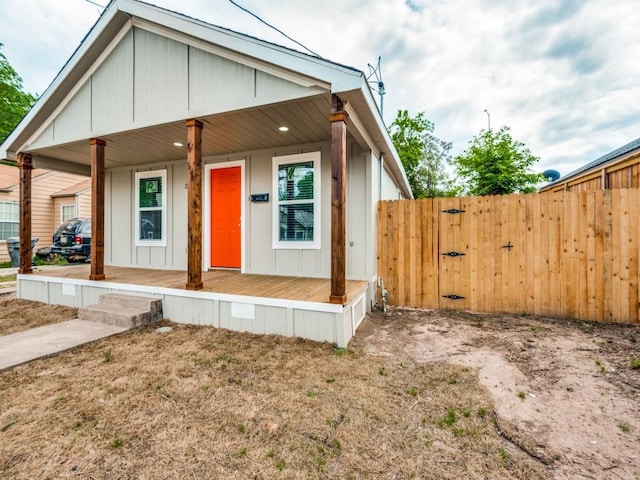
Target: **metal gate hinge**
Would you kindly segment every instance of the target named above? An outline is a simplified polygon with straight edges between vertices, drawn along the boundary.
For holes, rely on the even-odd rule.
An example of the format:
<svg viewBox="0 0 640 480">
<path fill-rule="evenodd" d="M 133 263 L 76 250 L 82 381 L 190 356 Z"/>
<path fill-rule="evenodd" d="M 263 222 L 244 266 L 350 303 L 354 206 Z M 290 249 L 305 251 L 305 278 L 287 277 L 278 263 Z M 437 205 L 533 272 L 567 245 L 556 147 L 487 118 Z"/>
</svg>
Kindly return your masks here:
<svg viewBox="0 0 640 480">
<path fill-rule="evenodd" d="M 455 295 L 457 294 L 451 294 L 449 295 L 443 295 L 443 298 L 447 298 L 452 300 L 465 299 L 466 297 Z"/>
<path fill-rule="evenodd" d="M 446 210 L 443 210 L 444 213 L 454 214 L 463 213 L 465 212 L 465 210 L 455 209 L 450 209 Z"/>
<path fill-rule="evenodd" d="M 455 257 L 467 255 L 464 253 L 453 251 L 450 252 L 448 252 L 441 254 L 444 256 Z"/>
</svg>

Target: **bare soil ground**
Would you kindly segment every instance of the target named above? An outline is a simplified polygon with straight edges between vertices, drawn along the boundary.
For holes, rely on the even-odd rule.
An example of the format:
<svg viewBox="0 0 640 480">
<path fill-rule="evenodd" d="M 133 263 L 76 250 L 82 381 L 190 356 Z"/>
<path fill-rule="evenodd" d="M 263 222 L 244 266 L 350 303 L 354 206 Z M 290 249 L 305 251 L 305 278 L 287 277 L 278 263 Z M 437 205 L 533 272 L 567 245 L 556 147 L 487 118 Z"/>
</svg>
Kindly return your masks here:
<svg viewBox="0 0 640 480">
<path fill-rule="evenodd" d="M 354 345 L 369 353 L 430 365 L 451 364 L 473 368 L 478 374 L 479 383 L 490 392 L 497 427 L 504 439 L 511 443 L 510 451 L 519 450 L 549 467 L 555 479 L 640 479 L 640 328 L 636 325 L 602 324 L 505 315 L 483 315 L 454 312 L 407 310 L 392 310 L 387 317 L 378 312 L 371 315 L 358 333 Z"/>
<path fill-rule="evenodd" d="M 629 368 L 631 360 L 639 356 L 637 327 L 599 327 L 540 319 L 398 310 L 385 317 L 378 312 L 367 317 L 349 350 L 335 349 L 331 345 L 273 336 L 260 336 L 164 322 L 172 331 L 158 334 L 156 326 L 138 329 L 0 373 L 0 478 L 23 479 L 84 478 L 95 479 L 215 478 L 236 479 L 459 479 L 636 478 L 640 475 L 639 440 L 638 389 L 640 371 Z M 2 303 L 0 325 L 11 321 L 12 305 L 16 315 L 29 308 L 21 303 Z"/>
</svg>

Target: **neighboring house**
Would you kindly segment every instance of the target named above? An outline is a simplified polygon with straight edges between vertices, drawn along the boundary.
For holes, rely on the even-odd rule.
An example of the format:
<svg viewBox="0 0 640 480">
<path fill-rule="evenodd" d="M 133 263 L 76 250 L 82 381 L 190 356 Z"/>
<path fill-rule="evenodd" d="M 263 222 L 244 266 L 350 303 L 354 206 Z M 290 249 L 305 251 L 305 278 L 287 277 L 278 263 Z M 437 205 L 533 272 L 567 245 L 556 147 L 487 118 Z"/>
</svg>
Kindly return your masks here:
<svg viewBox="0 0 640 480">
<path fill-rule="evenodd" d="M 58 170 L 91 175 L 93 207 L 91 271 L 86 278 L 73 280 L 30 275 L 28 265 L 22 265 L 19 280 L 21 297 L 78 305 L 95 300 L 98 292 L 118 290 L 162 295 L 166 317 L 176 321 L 208 324 L 258 332 L 286 333 L 344 345 L 376 298 L 376 216 L 378 199 L 412 197 L 407 179 L 362 71 L 318 58 L 134 0 L 113 0 L 38 103 L 0 148 L 0 158 L 15 160 L 26 172 L 32 164 Z M 135 280 L 140 284 L 146 271 L 187 271 L 180 288 L 156 288 L 151 279 L 143 286 L 108 281 L 130 268 L 142 269 Z M 244 276 L 234 278 L 239 292 L 249 281 L 264 282 L 252 295 L 221 293 L 206 272 L 234 268 Z M 319 303 L 312 291 L 295 294 L 274 288 L 287 278 L 324 279 L 328 290 Z"/>
<path fill-rule="evenodd" d="M 58 226 L 62 223 L 73 218 L 80 217 L 91 217 L 91 179 L 86 179 L 51 194 L 53 201 L 53 213 L 54 225 Z"/>
<path fill-rule="evenodd" d="M 87 189 L 88 180 L 82 176 L 40 169 L 33 169 L 32 174 L 32 237 L 39 239 L 36 248 L 51 246 L 52 237 L 56 228 L 64 219 L 82 215 L 90 216 L 91 196 L 90 184 Z M 0 164 L 0 262 L 5 262 L 9 260 L 6 244 L 6 238 L 18 236 L 19 232 L 19 169 L 13 166 Z"/>
<path fill-rule="evenodd" d="M 597 190 L 625 188 L 640 188 L 640 138 L 639 138 L 587 164 L 555 181 L 544 186 L 539 190 L 543 192 L 572 191 Z"/>
</svg>

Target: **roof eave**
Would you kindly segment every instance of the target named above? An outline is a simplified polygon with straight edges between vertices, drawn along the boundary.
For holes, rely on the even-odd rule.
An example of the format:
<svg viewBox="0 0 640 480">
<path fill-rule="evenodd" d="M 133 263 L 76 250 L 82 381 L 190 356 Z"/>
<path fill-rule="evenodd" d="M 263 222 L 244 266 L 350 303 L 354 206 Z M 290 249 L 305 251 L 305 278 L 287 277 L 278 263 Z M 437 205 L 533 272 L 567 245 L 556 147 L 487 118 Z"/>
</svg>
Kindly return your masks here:
<svg viewBox="0 0 640 480">
<path fill-rule="evenodd" d="M 102 49 L 102 44 L 125 25 L 130 18 L 117 8 L 118 1 L 113 1 L 107 7 L 66 63 L 33 107 L 0 146 L 0 160 L 16 160 L 16 153 L 20 151 L 24 144 L 39 126 L 43 122 L 51 115 L 58 103 L 62 101 L 69 91 L 61 87 L 69 84 L 74 85 L 82 76 L 88 64 L 90 65 Z"/>
<path fill-rule="evenodd" d="M 573 171 L 553 182 L 547 184 L 540 188 L 540 191 L 545 191 L 573 180 L 580 177 L 591 173 L 595 171 L 605 169 L 636 155 L 640 154 L 640 138 L 610 152 L 587 164 Z"/>
<path fill-rule="evenodd" d="M 366 79 L 363 74 L 357 91 L 361 99 L 366 106 L 366 111 L 370 114 L 365 118 L 361 118 L 365 123 L 373 142 L 375 142 L 375 148 L 379 154 L 383 155 L 387 165 L 393 174 L 399 186 L 406 198 L 413 198 L 413 196 L 407 176 L 396 149 L 390 136 L 372 92 Z M 349 92 L 343 92 L 348 99 L 354 91 Z"/>
</svg>

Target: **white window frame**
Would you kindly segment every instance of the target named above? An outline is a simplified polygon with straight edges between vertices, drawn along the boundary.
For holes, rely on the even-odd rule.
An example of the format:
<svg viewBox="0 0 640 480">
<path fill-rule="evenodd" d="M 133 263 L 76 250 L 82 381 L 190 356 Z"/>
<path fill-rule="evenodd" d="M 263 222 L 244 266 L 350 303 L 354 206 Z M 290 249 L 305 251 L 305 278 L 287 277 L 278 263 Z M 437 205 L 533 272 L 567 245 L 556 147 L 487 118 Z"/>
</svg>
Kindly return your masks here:
<svg viewBox="0 0 640 480">
<path fill-rule="evenodd" d="M 135 214 L 135 246 L 143 246 L 166 247 L 167 243 L 167 192 L 168 188 L 167 181 L 167 172 L 165 168 L 162 170 L 156 170 L 135 172 L 135 198 L 134 202 Z M 142 208 L 139 206 L 140 194 L 140 179 L 153 178 L 160 177 L 162 184 L 161 207 L 148 207 Z M 152 210 L 161 210 L 162 214 L 161 239 L 140 239 L 140 211 L 150 211 Z"/>
<path fill-rule="evenodd" d="M 273 199 L 272 222 L 272 245 L 273 249 L 321 249 L 321 200 L 320 196 L 321 190 L 321 151 L 315 151 L 306 153 L 273 157 L 272 160 L 273 167 L 272 174 L 272 195 Z M 314 213 L 314 239 L 311 241 L 280 241 L 280 206 L 283 202 L 278 199 L 278 175 L 279 167 L 284 164 L 288 164 L 303 163 L 304 162 L 312 162 L 314 175 L 313 197 Z M 300 203 L 311 203 L 306 199 L 305 201 L 297 201 Z"/>
<path fill-rule="evenodd" d="M 74 218 L 76 218 L 76 205 L 74 204 L 62 204 L 64 205 L 60 205 L 60 223 L 63 223 Z M 67 218 L 65 218 L 64 212 L 65 208 L 69 208 L 69 207 L 73 208 L 73 213 L 71 217 Z"/>
<path fill-rule="evenodd" d="M 19 202 L 13 201 L 0 201 L 0 205 L 2 205 L 7 204 L 12 206 L 13 207 L 18 206 L 18 211 L 17 213 L 15 223 L 14 221 L 10 219 L 8 220 L 4 218 L 0 218 L 0 222 L 5 223 L 14 223 L 18 225 L 18 231 L 17 235 L 19 235 L 19 221 L 20 217 L 19 206 Z M 6 242 L 6 239 L 0 239 L 0 241 Z M 4 209 L 3 207 L 2 213 L 4 214 Z"/>
</svg>

